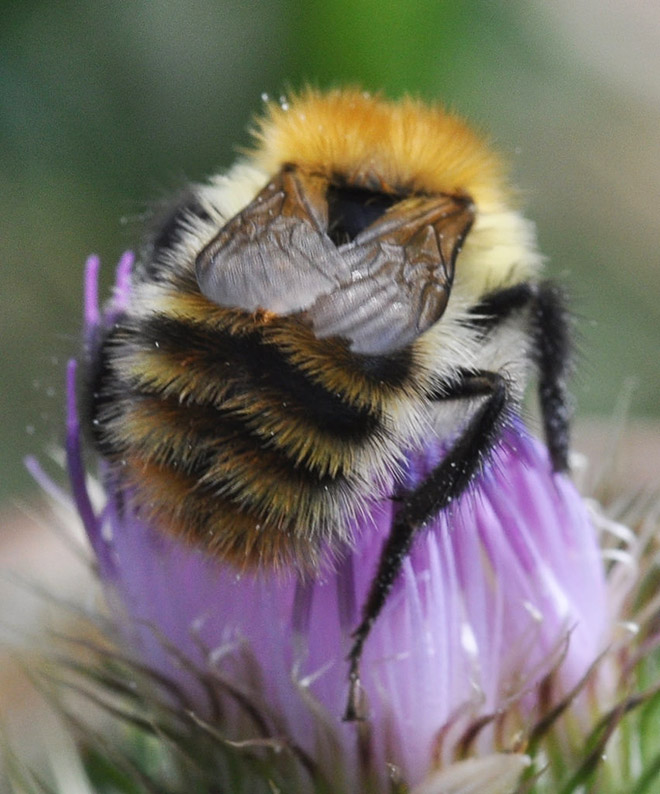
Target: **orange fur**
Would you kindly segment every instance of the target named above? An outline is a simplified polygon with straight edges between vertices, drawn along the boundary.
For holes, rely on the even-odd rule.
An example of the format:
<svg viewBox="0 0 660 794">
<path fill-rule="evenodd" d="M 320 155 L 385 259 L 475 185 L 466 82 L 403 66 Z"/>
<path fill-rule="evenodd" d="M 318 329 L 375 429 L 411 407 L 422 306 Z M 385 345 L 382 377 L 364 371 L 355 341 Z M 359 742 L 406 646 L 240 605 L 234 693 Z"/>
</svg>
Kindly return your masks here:
<svg viewBox="0 0 660 794">
<path fill-rule="evenodd" d="M 261 524 L 251 515 L 237 510 L 235 505 L 218 495 L 212 500 L 196 491 L 196 485 L 183 475 L 138 459 L 129 459 L 126 471 L 126 485 L 140 486 L 146 499 L 141 497 L 134 506 L 143 519 L 166 530 L 168 534 L 194 546 L 203 544 L 209 552 L 230 562 L 239 570 L 253 569 L 265 565 L 283 573 L 295 562 L 301 575 L 312 574 L 319 564 L 319 545 L 316 536 L 292 533 L 287 525 L 278 526 L 273 522 Z"/>
<path fill-rule="evenodd" d="M 275 173 L 284 163 L 293 162 L 302 167 L 329 175 L 328 168 L 347 177 L 354 184 L 375 185 L 387 189 L 402 187 L 425 193 L 467 193 L 482 207 L 499 206 L 509 198 L 504 183 L 502 162 L 464 122 L 438 105 L 430 106 L 410 97 L 394 102 L 366 94 L 356 89 L 336 90 L 324 93 L 308 89 L 292 98 L 285 107 L 271 102 L 264 118 L 258 121 L 255 136 L 259 145 L 252 155 L 257 165 L 269 173 Z"/>
</svg>

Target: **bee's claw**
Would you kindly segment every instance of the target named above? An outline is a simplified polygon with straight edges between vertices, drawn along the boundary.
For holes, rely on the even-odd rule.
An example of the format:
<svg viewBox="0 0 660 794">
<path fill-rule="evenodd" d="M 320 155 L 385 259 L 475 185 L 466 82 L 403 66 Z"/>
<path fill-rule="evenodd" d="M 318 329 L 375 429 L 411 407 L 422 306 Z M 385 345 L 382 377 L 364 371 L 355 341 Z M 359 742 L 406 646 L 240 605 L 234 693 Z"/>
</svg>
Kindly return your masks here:
<svg viewBox="0 0 660 794">
<path fill-rule="evenodd" d="M 360 722 L 366 720 L 366 699 L 361 684 L 359 673 L 357 670 L 352 670 L 349 677 L 349 690 L 347 706 L 343 717 L 343 721 L 348 722 Z"/>
</svg>

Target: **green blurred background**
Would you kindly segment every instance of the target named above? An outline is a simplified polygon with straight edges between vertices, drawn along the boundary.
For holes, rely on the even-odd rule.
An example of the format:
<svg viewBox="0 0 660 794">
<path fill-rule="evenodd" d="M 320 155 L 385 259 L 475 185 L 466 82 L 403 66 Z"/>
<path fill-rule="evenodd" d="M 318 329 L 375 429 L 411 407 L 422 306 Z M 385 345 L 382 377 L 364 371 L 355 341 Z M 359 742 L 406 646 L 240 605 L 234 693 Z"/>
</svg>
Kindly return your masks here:
<svg viewBox="0 0 660 794">
<path fill-rule="evenodd" d="M 307 0 L 218 0 L 105 2 L 1 1 L 0 52 L 0 348 L 2 419 L 0 498 L 5 502 L 33 487 L 20 460 L 61 440 L 63 362 L 77 349 L 83 260 L 90 251 L 102 255 L 106 286 L 119 253 L 139 241 L 142 215 L 151 202 L 191 179 L 198 179 L 231 163 L 236 146 L 247 143 L 246 126 L 260 107 L 263 92 L 275 97 L 306 82 L 326 86 L 351 82 L 395 96 L 407 91 L 448 103 L 484 130 L 511 161 L 516 182 L 524 189 L 528 215 L 535 219 L 550 271 L 568 283 L 579 317 L 583 358 L 575 385 L 581 415 L 610 414 L 629 377 L 637 378 L 631 406 L 635 415 L 657 417 L 660 410 L 657 353 L 660 346 L 660 280 L 657 205 L 660 198 L 660 71 L 660 15 L 654 3 L 636 0 L 623 4 L 608 0 L 408 0 Z"/>
</svg>

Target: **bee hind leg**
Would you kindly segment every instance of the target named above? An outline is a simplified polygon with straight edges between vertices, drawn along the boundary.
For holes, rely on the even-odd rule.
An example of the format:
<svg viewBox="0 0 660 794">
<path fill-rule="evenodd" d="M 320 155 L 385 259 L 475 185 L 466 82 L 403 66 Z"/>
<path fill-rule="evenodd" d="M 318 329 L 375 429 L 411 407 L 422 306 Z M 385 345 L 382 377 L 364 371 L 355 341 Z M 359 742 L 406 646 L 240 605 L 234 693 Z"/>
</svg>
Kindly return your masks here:
<svg viewBox="0 0 660 794">
<path fill-rule="evenodd" d="M 539 285 L 533 306 L 532 326 L 533 356 L 539 373 L 538 390 L 546 442 L 555 472 L 567 471 L 569 467 L 568 460 L 570 442 L 570 424 L 572 408 L 568 393 L 567 382 L 572 368 L 573 348 L 570 317 L 566 307 L 564 295 L 558 287 L 550 282 L 544 282 Z"/>
<path fill-rule="evenodd" d="M 475 373 L 464 373 L 459 381 L 436 399 L 484 398 L 460 436 L 443 459 L 417 487 L 404 494 L 392 528 L 381 552 L 378 566 L 362 610 L 361 622 L 352 635 L 353 643 L 347 658 L 349 665 L 349 697 L 343 720 L 352 721 L 364 719 L 365 706 L 360 683 L 360 663 L 365 642 L 393 587 L 418 531 L 463 493 L 476 475 L 497 439 L 506 414 L 508 393 L 505 378 L 498 373 L 483 371 Z"/>
<path fill-rule="evenodd" d="M 531 344 L 530 357 L 538 370 L 538 393 L 546 442 L 555 472 L 568 470 L 568 457 L 570 438 L 571 405 L 568 393 L 567 382 L 572 369 L 573 349 L 571 321 L 563 291 L 551 281 L 544 281 L 538 284 L 522 283 L 491 292 L 472 308 L 473 324 L 487 332 L 493 327 L 503 322 L 516 312 L 527 309 L 530 313 L 530 326 L 528 331 Z"/>
</svg>

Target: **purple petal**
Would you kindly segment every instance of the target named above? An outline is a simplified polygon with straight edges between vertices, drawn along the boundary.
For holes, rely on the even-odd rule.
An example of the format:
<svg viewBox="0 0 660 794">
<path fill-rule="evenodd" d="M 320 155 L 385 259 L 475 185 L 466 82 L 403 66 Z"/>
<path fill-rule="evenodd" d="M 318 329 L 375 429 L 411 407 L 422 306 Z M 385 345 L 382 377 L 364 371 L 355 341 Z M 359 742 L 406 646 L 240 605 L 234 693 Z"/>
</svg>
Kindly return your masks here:
<svg viewBox="0 0 660 794">
<path fill-rule="evenodd" d="M 466 706 L 473 715 L 491 713 L 506 699 L 534 689 L 564 653 L 556 682 L 558 693 L 569 691 L 585 673 L 605 644 L 607 627 L 603 571 L 594 534 L 582 501 L 566 479 L 551 473 L 545 449 L 518 430 L 510 430 L 505 443 L 472 492 L 419 537 L 390 598 L 364 649 L 363 678 L 378 752 L 404 767 L 415 781 L 428 769 L 437 732 Z M 347 694 L 345 655 L 349 646 L 341 595 L 352 584 L 348 563 L 328 572 L 304 594 L 311 599 L 308 625 L 302 637 L 296 631 L 296 600 L 301 598 L 295 579 L 265 575 L 244 575 L 145 526 L 133 517 L 109 509 L 115 572 L 114 588 L 131 620 L 131 642 L 152 665 L 186 685 L 202 711 L 206 708 L 197 682 L 172 656 L 160 635 L 201 668 L 211 667 L 243 687 L 251 688 L 242 654 L 246 652 L 261 665 L 261 685 L 270 707 L 303 748 L 314 752 L 315 722 L 301 690 L 308 687 L 352 752 L 353 728 L 340 722 Z M 391 502 L 378 505 L 368 526 L 356 525 L 357 547 L 348 559 L 354 571 L 356 604 L 362 603 L 391 520 Z M 430 467 L 438 458 L 438 446 L 430 450 L 425 463 Z M 526 708 L 533 708 L 535 698 L 526 695 Z M 418 477 L 426 468 L 417 459 Z"/>
</svg>

